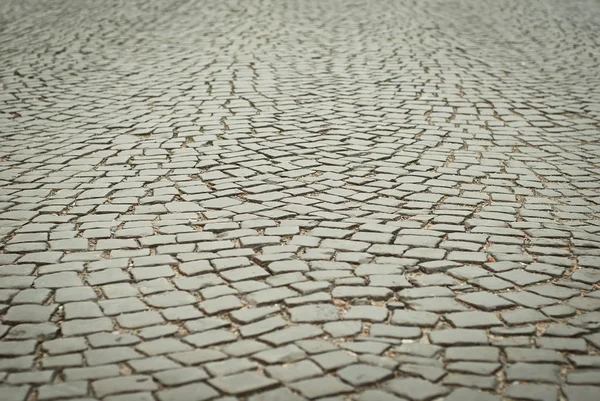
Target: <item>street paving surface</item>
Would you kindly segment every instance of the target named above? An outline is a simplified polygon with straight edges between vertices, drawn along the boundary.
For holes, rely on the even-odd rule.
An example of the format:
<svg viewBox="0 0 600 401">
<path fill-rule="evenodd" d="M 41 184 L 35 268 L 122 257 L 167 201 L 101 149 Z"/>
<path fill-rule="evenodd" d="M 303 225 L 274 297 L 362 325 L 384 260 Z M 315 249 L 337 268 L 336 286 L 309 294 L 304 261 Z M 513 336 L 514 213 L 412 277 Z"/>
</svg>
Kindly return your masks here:
<svg viewBox="0 0 600 401">
<path fill-rule="evenodd" d="M 600 4 L 595 0 L 380 0 L 224 0 L 2 0 L 0 10 L 0 400 L 206 401 L 295 401 L 429 401 L 599 401 L 600 385 Z"/>
</svg>

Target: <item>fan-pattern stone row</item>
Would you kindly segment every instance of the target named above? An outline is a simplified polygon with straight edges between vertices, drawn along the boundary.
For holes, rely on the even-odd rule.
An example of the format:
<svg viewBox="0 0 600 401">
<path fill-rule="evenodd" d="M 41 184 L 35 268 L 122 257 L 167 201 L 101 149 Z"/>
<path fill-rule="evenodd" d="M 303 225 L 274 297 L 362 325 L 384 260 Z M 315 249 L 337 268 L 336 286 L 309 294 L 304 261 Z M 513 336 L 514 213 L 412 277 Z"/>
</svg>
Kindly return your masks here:
<svg viewBox="0 0 600 401">
<path fill-rule="evenodd" d="M 0 395 L 2 401 L 90 400 L 115 401 L 408 401 L 597 401 L 600 388 L 600 55 L 600 6 L 596 0 L 321 1 L 65 0 L 3 0 L 0 4 Z"/>
</svg>

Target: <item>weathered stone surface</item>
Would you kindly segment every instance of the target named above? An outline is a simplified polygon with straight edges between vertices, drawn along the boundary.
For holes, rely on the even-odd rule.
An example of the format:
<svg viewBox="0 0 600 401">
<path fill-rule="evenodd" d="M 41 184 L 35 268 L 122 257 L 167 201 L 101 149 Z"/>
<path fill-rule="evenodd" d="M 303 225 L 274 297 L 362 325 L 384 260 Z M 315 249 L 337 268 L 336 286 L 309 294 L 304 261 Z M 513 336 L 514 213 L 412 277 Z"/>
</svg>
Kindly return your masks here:
<svg viewBox="0 0 600 401">
<path fill-rule="evenodd" d="M 393 379 L 385 384 L 385 388 L 394 393 L 400 396 L 408 399 L 420 401 L 427 400 L 447 394 L 450 390 L 446 387 L 420 379 L 412 378 L 406 378 L 402 379 Z"/>
<path fill-rule="evenodd" d="M 304 396 L 310 399 L 313 399 L 337 394 L 346 393 L 352 391 L 352 387 L 345 384 L 337 378 L 329 376 L 324 377 L 304 380 L 296 382 L 290 385 L 293 389 L 299 392 Z"/>
<path fill-rule="evenodd" d="M 100 397 L 104 397 L 107 395 L 121 393 L 127 391 L 152 391 L 158 388 L 157 384 L 153 381 L 151 377 L 142 375 L 130 375 L 132 376 L 127 376 L 115 378 L 109 378 L 100 380 L 93 382 L 92 387 L 95 393 Z"/>
<path fill-rule="evenodd" d="M 209 383 L 213 386 L 226 393 L 235 395 L 242 394 L 272 387 L 277 383 L 275 380 L 267 378 L 254 372 L 246 372 L 229 376 L 225 376 L 209 380 Z"/>
<path fill-rule="evenodd" d="M 196 401 L 201 400 L 438 401 L 479 400 L 571 401 L 597 398 L 600 340 L 600 93 L 598 89 L 598 7 L 595 1 L 455 0 L 447 4 L 434 0 L 273 2 L 229 0 L 225 3 L 170 0 L 130 0 L 111 3 L 1 0 L 0 110 L 0 400 Z"/>
<path fill-rule="evenodd" d="M 45 322 L 49 320 L 56 308 L 56 305 L 45 306 L 31 305 L 18 305 L 10 307 L 6 313 L 2 318 L 3 322 L 12 323 Z"/>
<path fill-rule="evenodd" d="M 268 366 L 266 369 L 267 373 L 272 377 L 283 382 L 292 382 L 316 376 L 321 376 L 323 372 L 313 361 L 300 361 L 292 364 Z"/>
<path fill-rule="evenodd" d="M 322 304 L 318 304 L 312 305 L 301 306 L 289 309 L 292 322 L 303 323 L 316 323 L 334 321 L 339 319 L 339 310 L 334 305 Z"/>
<path fill-rule="evenodd" d="M 157 392 L 157 396 L 160 401 L 177 401 L 181 400 L 202 401 L 216 397 L 219 393 L 211 387 L 204 383 L 194 383 L 174 388 L 164 389 Z"/>
<path fill-rule="evenodd" d="M 343 367 L 351 364 L 356 362 L 357 360 L 356 356 L 348 352 L 339 350 L 341 351 L 333 351 L 321 354 L 311 357 L 320 367 L 326 371 Z"/>
<path fill-rule="evenodd" d="M 507 388 L 504 394 L 509 397 L 520 399 L 536 401 L 539 400 L 545 400 L 554 401 L 558 400 L 558 390 L 556 386 L 540 384 L 533 384 L 512 383 Z"/>
<path fill-rule="evenodd" d="M 391 290 L 386 288 L 380 287 L 364 287 L 342 286 L 338 286 L 333 289 L 332 294 L 333 298 L 354 298 L 367 297 L 371 299 L 378 300 L 384 300 L 390 298 L 393 294 Z"/>
<path fill-rule="evenodd" d="M 287 388 L 283 387 L 278 389 L 271 390 L 252 396 L 247 400 L 252 401 L 276 401 L 281 400 L 298 401 L 302 401 L 306 399 L 293 392 Z"/>
<path fill-rule="evenodd" d="M 394 311 L 391 319 L 391 323 L 404 326 L 408 326 L 431 327 L 435 326 L 439 320 L 439 316 L 433 313 L 429 312 L 421 311 L 398 310 Z"/>
<path fill-rule="evenodd" d="M 377 382 L 386 378 L 392 376 L 392 371 L 384 368 L 363 364 L 357 364 L 355 365 L 351 365 L 337 371 L 337 375 L 346 382 L 354 386 L 360 386 Z"/>
<path fill-rule="evenodd" d="M 38 399 L 41 400 L 66 399 L 79 396 L 79 397 L 87 395 L 88 389 L 88 383 L 84 381 L 74 381 L 55 384 L 50 384 L 41 386 L 38 391 Z"/>
<path fill-rule="evenodd" d="M 386 320 L 389 312 L 385 307 L 372 306 L 368 305 L 359 305 L 351 307 L 344 317 L 345 319 L 354 320 L 360 320 L 374 322 L 381 322 Z"/>
</svg>

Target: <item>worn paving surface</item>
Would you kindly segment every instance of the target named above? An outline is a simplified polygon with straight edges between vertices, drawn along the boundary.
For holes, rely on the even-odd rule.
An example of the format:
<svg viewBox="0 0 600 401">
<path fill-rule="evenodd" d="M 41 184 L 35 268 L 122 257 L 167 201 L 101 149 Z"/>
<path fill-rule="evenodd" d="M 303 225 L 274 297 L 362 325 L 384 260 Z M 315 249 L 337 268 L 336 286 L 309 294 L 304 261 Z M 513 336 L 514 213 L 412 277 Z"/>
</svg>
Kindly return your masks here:
<svg viewBox="0 0 600 401">
<path fill-rule="evenodd" d="M 0 6 L 0 241 L 0 400 L 5 401 L 42 400 L 166 401 L 233 400 L 268 401 L 331 400 L 597 401 L 600 381 L 600 43 L 600 6 L 597 1 L 435 1 L 63 1 L 4 0 Z"/>
</svg>

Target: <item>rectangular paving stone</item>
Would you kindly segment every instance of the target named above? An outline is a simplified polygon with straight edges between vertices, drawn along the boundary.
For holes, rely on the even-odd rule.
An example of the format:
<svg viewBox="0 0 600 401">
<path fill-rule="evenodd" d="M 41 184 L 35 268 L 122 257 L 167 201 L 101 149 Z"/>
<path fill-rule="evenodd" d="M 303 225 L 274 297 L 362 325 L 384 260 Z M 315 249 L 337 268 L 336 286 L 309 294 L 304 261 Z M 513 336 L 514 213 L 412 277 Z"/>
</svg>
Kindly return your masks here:
<svg viewBox="0 0 600 401">
<path fill-rule="evenodd" d="M 203 317 L 203 314 L 197 309 L 191 305 L 186 305 L 178 307 L 168 308 L 161 311 L 163 317 L 169 321 L 179 321 L 195 319 Z"/>
<path fill-rule="evenodd" d="M 267 364 L 284 363 L 296 361 L 302 359 L 306 356 L 306 353 L 301 349 L 295 345 L 291 344 L 271 349 L 262 350 L 253 355 L 252 354 L 252 358 Z"/>
<path fill-rule="evenodd" d="M 73 381 L 62 383 L 45 385 L 41 386 L 38 391 L 38 400 L 46 400 L 65 399 L 87 395 L 88 391 L 88 383 L 85 381 Z"/>
<path fill-rule="evenodd" d="M 147 309 L 147 306 L 141 301 L 137 298 L 131 297 L 123 298 L 107 300 L 102 300 L 98 302 L 99 305 L 102 309 L 104 314 L 108 316 L 131 312 L 135 312 L 145 310 Z"/>
<path fill-rule="evenodd" d="M 114 284 L 110 284 L 102 286 L 102 291 L 107 298 L 111 299 L 132 297 L 136 297 L 140 294 L 137 288 L 131 284 L 127 283 L 118 283 Z"/>
<path fill-rule="evenodd" d="M 34 282 L 35 278 L 33 277 L 11 276 L 6 277 L 2 277 L 2 280 L 0 280 L 0 288 L 8 289 L 15 288 L 27 288 L 31 287 Z"/>
<path fill-rule="evenodd" d="M 323 371 L 312 361 L 300 361 L 300 362 L 284 365 L 275 365 L 266 367 L 266 372 L 272 377 L 280 381 L 287 383 L 322 375 Z"/>
<path fill-rule="evenodd" d="M 31 390 L 31 386 L 27 385 L 12 386 L 4 385 L 0 387 L 0 390 L 7 401 L 25 401 L 29 394 Z"/>
<path fill-rule="evenodd" d="M 456 328 L 483 328 L 502 325 L 502 322 L 497 318 L 495 314 L 488 312 L 466 311 L 468 312 L 461 312 L 446 314 L 445 318 L 451 322 Z"/>
<path fill-rule="evenodd" d="M 33 369 L 34 361 L 34 356 L 19 356 L 15 357 L 9 356 L 3 356 L 0 359 L 0 368 L 4 371 L 28 371 Z"/>
<path fill-rule="evenodd" d="M 542 348 L 555 350 L 560 351 L 578 353 L 583 353 L 587 352 L 587 346 L 585 340 L 580 338 L 576 338 L 546 337 L 536 338 L 535 340 L 538 347 Z"/>
<path fill-rule="evenodd" d="M 329 376 L 324 376 L 326 377 L 303 380 L 292 384 L 291 387 L 295 390 L 299 392 L 304 396 L 310 399 L 312 399 L 350 392 L 354 389 L 335 377 Z"/>
<path fill-rule="evenodd" d="M 170 353 L 181 352 L 185 351 L 192 350 L 192 347 L 174 338 L 162 338 L 154 340 L 143 342 L 136 346 L 136 350 L 140 351 L 147 355 L 152 356 Z"/>
<path fill-rule="evenodd" d="M 228 270 L 221 272 L 220 275 L 222 277 L 227 281 L 234 282 L 251 279 L 262 279 L 271 275 L 265 270 L 258 266 L 249 266 L 251 267 L 246 267 Z"/>
<path fill-rule="evenodd" d="M 174 388 L 161 390 L 155 393 L 160 401 L 179 401 L 183 400 L 196 401 L 202 401 L 214 398 L 220 394 L 211 387 L 204 383 L 195 383 Z"/>
<path fill-rule="evenodd" d="M 507 380 L 512 381 L 543 382 L 548 383 L 561 384 L 560 370 L 560 366 L 549 364 L 536 363 L 534 364 L 519 362 L 508 366 L 506 372 Z"/>
<path fill-rule="evenodd" d="M 113 330 L 113 324 L 110 318 L 102 317 L 104 318 L 86 319 L 77 319 L 66 321 L 61 324 L 61 331 L 64 336 L 76 336 L 88 334 L 105 331 L 109 331 Z"/>
<path fill-rule="evenodd" d="M 553 401 L 558 400 L 558 387 L 545 384 L 523 383 L 511 383 L 505 391 L 505 395 L 511 397 L 516 397 L 534 400 L 546 400 Z"/>
<path fill-rule="evenodd" d="M 288 310 L 292 322 L 307 323 L 315 323 L 339 320 L 339 310 L 334 305 L 326 304 L 316 304 L 314 305 L 307 305 L 295 307 Z"/>
<path fill-rule="evenodd" d="M 96 272 L 89 273 L 86 277 L 86 281 L 92 286 L 123 282 L 130 282 L 130 277 L 124 272 L 119 268 L 109 268 L 107 269 Z"/>
<path fill-rule="evenodd" d="M 432 331 L 430 334 L 430 339 L 434 344 L 445 345 L 473 345 L 488 344 L 488 337 L 484 330 L 472 329 L 445 329 L 443 330 Z"/>
<path fill-rule="evenodd" d="M 143 358 L 143 355 L 128 347 L 122 346 L 120 347 L 115 347 L 99 349 L 89 350 L 84 352 L 84 356 L 88 365 L 93 366 L 103 365 L 126 361 L 133 359 L 138 359 Z"/>
<path fill-rule="evenodd" d="M 149 296 L 144 300 L 147 304 L 154 307 L 163 308 L 181 306 L 195 303 L 197 301 L 196 298 L 186 291 L 171 291 Z"/>
<path fill-rule="evenodd" d="M 95 394 L 99 397 L 104 397 L 108 395 L 121 393 L 127 391 L 129 392 L 134 391 L 153 391 L 158 389 L 157 385 L 150 376 L 140 375 L 133 375 L 129 376 L 102 379 L 92 382 L 92 388 Z"/>
<path fill-rule="evenodd" d="M 35 351 L 36 341 L 29 340 L 27 341 L 4 341 L 0 342 L 0 356 L 4 357 L 19 356 L 31 354 Z"/>
<path fill-rule="evenodd" d="M 38 274 L 47 274 L 60 272 L 65 271 L 71 271 L 84 272 L 84 262 L 68 262 L 66 263 L 61 263 L 41 266 L 38 270 Z"/>
<path fill-rule="evenodd" d="M 105 397 L 104 400 L 109 401 L 155 401 L 151 392 L 136 392 L 134 393 L 128 393 L 121 395 L 114 395 Z M 90 399 L 86 399 L 84 400 L 76 400 L 79 401 L 93 401 Z"/>
<path fill-rule="evenodd" d="M 238 311 L 231 312 L 231 316 L 236 322 L 247 324 L 258 320 L 273 313 L 280 311 L 280 307 L 276 305 L 272 305 L 274 306 L 259 307 L 243 309 Z"/>
<path fill-rule="evenodd" d="M 45 252 L 31 252 L 27 253 L 19 259 L 17 263 L 21 264 L 25 263 L 48 264 L 54 264 L 58 263 L 64 254 L 62 251 L 49 251 Z"/>
<path fill-rule="evenodd" d="M 315 337 L 323 333 L 321 329 L 315 326 L 309 325 L 298 325 L 282 330 L 278 330 L 262 336 L 259 339 L 273 345 L 278 346 L 303 339 Z"/>
<path fill-rule="evenodd" d="M 270 303 L 273 303 L 298 295 L 298 293 L 288 288 L 276 288 L 263 290 L 255 292 L 250 294 L 246 297 L 249 302 L 254 305 L 258 306 Z"/>
<path fill-rule="evenodd" d="M 64 369 L 63 372 L 66 381 L 79 381 L 92 380 L 110 377 L 115 377 L 120 375 L 119 366 L 115 364 L 106 365 L 93 367 L 69 368 Z"/>
<path fill-rule="evenodd" d="M 500 349 L 493 347 L 482 346 L 464 347 L 456 347 L 452 346 L 445 350 L 445 359 L 451 361 L 472 361 L 493 362 L 497 362 L 500 357 Z"/>
<path fill-rule="evenodd" d="M 58 325 L 50 322 L 46 322 L 42 323 L 23 323 L 12 326 L 5 338 L 11 340 L 18 339 L 22 340 L 31 339 L 45 340 L 54 338 L 57 334 L 59 330 Z M 2 330 L 6 332 L 6 326 L 2 326 Z"/>
<path fill-rule="evenodd" d="M 73 352 L 82 351 L 88 348 L 84 338 L 66 338 L 64 339 L 59 339 L 42 342 L 42 347 L 48 354 L 53 355 L 68 353 Z"/>
<path fill-rule="evenodd" d="M 50 248 L 51 250 L 66 251 L 84 251 L 88 250 L 88 240 L 84 238 L 71 238 L 73 239 L 68 239 L 49 241 Z"/>
<path fill-rule="evenodd" d="M 213 376 L 225 376 L 234 374 L 245 371 L 251 370 L 255 370 L 258 366 L 256 362 L 254 362 L 247 358 L 232 358 L 224 361 L 212 362 L 205 365 L 205 369 Z"/>
<path fill-rule="evenodd" d="M 514 306 L 514 303 L 497 295 L 490 292 L 481 291 L 479 292 L 473 292 L 459 295 L 457 299 L 472 306 L 485 311 L 494 311 L 496 310 L 510 308 Z"/>
<path fill-rule="evenodd" d="M 188 277 L 177 278 L 173 279 L 175 286 L 179 289 L 187 291 L 194 291 L 206 288 L 207 287 L 217 286 L 225 283 L 218 275 L 211 273 L 207 274 L 201 275 L 200 276 Z"/>
<path fill-rule="evenodd" d="M 207 381 L 213 386 L 227 394 L 239 395 L 259 390 L 263 390 L 274 386 L 279 382 L 253 372 L 245 372 L 239 374 L 215 378 Z"/>
<path fill-rule="evenodd" d="M 224 330 L 209 330 L 203 332 L 189 335 L 183 338 L 184 341 L 196 347 L 205 347 L 218 344 L 234 341 L 238 338 L 234 333 Z"/>
<path fill-rule="evenodd" d="M 137 249 L 140 247 L 134 239 L 99 239 L 96 245 L 95 249 L 104 251 L 107 250 L 132 249 Z"/>
<path fill-rule="evenodd" d="M 231 295 L 225 296 L 203 301 L 199 303 L 199 306 L 206 314 L 211 315 L 233 310 L 241 308 L 243 305 L 237 296 Z"/>
<path fill-rule="evenodd" d="M 77 366 L 83 366 L 83 359 L 81 354 L 63 354 L 65 355 L 53 356 L 45 356 L 42 360 L 42 367 L 52 369 L 68 367 Z"/>
<path fill-rule="evenodd" d="M 211 272 L 213 271 L 213 268 L 208 260 L 196 260 L 194 261 L 186 262 L 178 265 L 178 270 L 182 273 L 189 276 L 193 276 L 199 274 Z"/>
<path fill-rule="evenodd" d="M 128 361 L 127 363 L 133 370 L 136 373 L 142 374 L 143 373 L 151 373 L 167 369 L 175 369 L 181 367 L 181 365 L 171 360 L 164 356 L 154 356 L 154 357 L 132 360 Z"/>
<path fill-rule="evenodd" d="M 40 384 L 49 383 L 53 379 L 54 375 L 54 371 L 40 371 L 38 372 L 29 372 L 15 373 L 11 373 L 6 380 L 6 382 L 13 385 L 26 384 Z"/>
<path fill-rule="evenodd" d="M 184 384 L 193 382 L 203 380 L 209 377 L 207 373 L 202 368 L 192 367 L 185 367 L 174 369 L 166 370 L 153 374 L 154 378 L 164 385 L 169 386 Z"/>
<path fill-rule="evenodd" d="M 116 319 L 117 322 L 121 327 L 129 329 L 136 329 L 163 323 L 165 321 L 161 314 L 155 311 L 144 311 L 140 312 L 122 314 L 117 316 Z"/>
<path fill-rule="evenodd" d="M 311 359 L 319 365 L 323 370 L 328 371 L 334 370 L 346 366 L 350 365 L 357 362 L 357 357 L 353 354 L 346 351 L 340 350 L 336 350 L 338 351 L 333 351 L 322 353 L 312 357 Z"/>
<path fill-rule="evenodd" d="M 42 306 L 38 305 L 19 305 L 10 307 L 3 317 L 3 322 L 12 323 L 37 322 L 45 322 L 50 320 L 50 316 L 55 312 L 57 305 Z"/>
<path fill-rule="evenodd" d="M 187 351 L 175 353 L 170 355 L 169 357 L 174 360 L 186 366 L 203 364 L 203 363 L 211 361 L 220 360 L 227 358 L 227 354 L 223 353 L 223 352 L 211 349 L 197 349 L 193 351 Z"/>
<path fill-rule="evenodd" d="M 34 287 L 39 288 L 45 288 L 58 289 L 66 287 L 76 287 L 83 286 L 83 282 L 81 280 L 78 276 L 76 272 L 58 272 L 60 273 L 49 274 L 41 276 L 35 279 Z"/>
<path fill-rule="evenodd" d="M 366 297 L 375 300 L 384 300 L 389 298 L 394 294 L 390 289 L 382 287 L 366 287 L 344 286 L 335 286 L 332 292 L 332 296 L 335 298 L 359 298 Z"/>
</svg>

